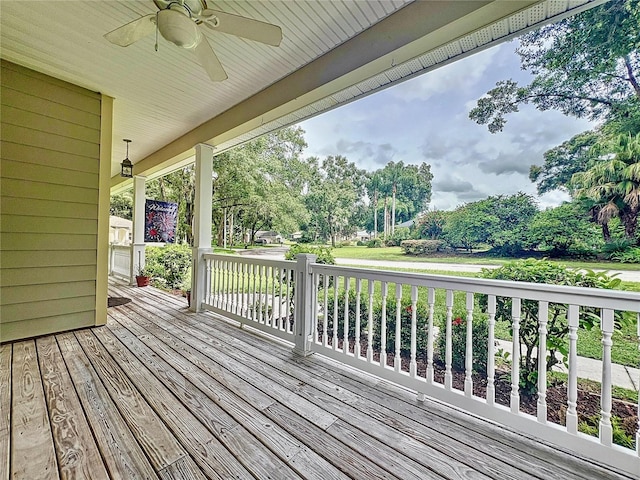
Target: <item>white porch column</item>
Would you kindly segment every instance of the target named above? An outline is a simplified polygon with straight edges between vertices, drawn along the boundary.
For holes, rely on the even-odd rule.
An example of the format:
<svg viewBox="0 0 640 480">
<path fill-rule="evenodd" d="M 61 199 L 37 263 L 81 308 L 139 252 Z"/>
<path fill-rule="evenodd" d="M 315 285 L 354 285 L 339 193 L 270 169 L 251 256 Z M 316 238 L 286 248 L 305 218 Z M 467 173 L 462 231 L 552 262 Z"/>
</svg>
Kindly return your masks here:
<svg viewBox="0 0 640 480">
<path fill-rule="evenodd" d="M 190 310 L 194 312 L 202 311 L 202 303 L 205 297 L 205 264 L 202 254 L 211 252 L 212 202 L 213 147 L 205 144 L 198 144 L 195 148 L 196 152 L 195 171 L 195 194 L 193 235 L 194 243 L 192 251 L 191 302 Z"/>
<path fill-rule="evenodd" d="M 145 184 L 146 178 L 143 176 L 134 176 L 133 181 L 133 233 L 131 254 L 132 254 L 130 265 L 130 277 L 131 285 L 136 285 L 135 276 L 138 271 L 145 266 L 145 244 L 144 239 L 145 217 Z"/>
<path fill-rule="evenodd" d="M 314 286 L 310 269 L 310 265 L 317 259 L 317 255 L 311 254 L 298 254 L 296 257 L 297 262 L 296 266 L 294 316 L 294 325 L 295 345 L 293 349 L 294 353 L 300 356 L 307 356 L 313 353 L 310 348 L 310 341 L 313 331 L 314 326 L 312 320 L 313 313 L 316 306 Z"/>
</svg>

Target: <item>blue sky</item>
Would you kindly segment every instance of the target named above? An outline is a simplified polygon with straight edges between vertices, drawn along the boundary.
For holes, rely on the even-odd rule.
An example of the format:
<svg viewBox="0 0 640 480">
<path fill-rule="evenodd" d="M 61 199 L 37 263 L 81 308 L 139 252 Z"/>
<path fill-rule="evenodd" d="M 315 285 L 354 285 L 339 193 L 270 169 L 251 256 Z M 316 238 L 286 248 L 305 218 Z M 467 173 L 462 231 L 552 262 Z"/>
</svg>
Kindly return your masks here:
<svg viewBox="0 0 640 480">
<path fill-rule="evenodd" d="M 304 156 L 343 155 L 363 169 L 371 171 L 382 167 L 390 160 L 418 164 L 424 161 L 430 164 L 434 175 L 431 207 L 448 210 L 460 204 L 499 194 L 511 194 L 521 191 L 536 195 L 535 185 L 528 180 L 529 167 L 533 164 L 542 164 L 544 152 L 577 134 L 594 127 L 588 121 L 565 116 L 556 111 L 540 112 L 528 105 L 508 116 L 506 128 L 498 134 L 490 134 L 485 125 L 479 125 L 469 119 L 468 114 L 478 99 L 494 86 L 497 81 L 512 78 L 525 85 L 531 77 L 520 69 L 519 59 L 515 52 L 517 42 L 509 42 L 489 49 L 301 123 L 308 146 Z M 557 205 L 569 197 L 560 192 L 551 192 L 537 199 L 541 208 Z"/>
</svg>

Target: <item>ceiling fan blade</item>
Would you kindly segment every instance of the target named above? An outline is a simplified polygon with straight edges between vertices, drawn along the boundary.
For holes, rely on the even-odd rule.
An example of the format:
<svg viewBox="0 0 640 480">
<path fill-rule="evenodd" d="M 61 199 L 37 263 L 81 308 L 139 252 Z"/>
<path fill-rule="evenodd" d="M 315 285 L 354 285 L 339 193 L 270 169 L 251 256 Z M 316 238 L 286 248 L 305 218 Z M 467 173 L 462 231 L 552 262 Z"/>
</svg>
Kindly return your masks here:
<svg viewBox="0 0 640 480">
<path fill-rule="evenodd" d="M 197 46 L 193 50 L 197 57 L 200 64 L 205 70 L 212 81 L 216 82 L 226 80 L 228 77 L 224 69 L 217 56 L 210 45 L 205 36 L 201 34 L 201 38 Z"/>
<path fill-rule="evenodd" d="M 208 9 L 203 12 L 202 17 L 206 26 L 213 30 L 241 37 L 274 46 L 279 46 L 282 39 L 282 31 L 280 27 L 275 25 L 245 17 Z"/>
<path fill-rule="evenodd" d="M 112 31 L 103 36 L 111 43 L 124 47 L 128 46 L 132 44 L 155 31 L 155 14 L 151 14 L 139 18 Z"/>
</svg>

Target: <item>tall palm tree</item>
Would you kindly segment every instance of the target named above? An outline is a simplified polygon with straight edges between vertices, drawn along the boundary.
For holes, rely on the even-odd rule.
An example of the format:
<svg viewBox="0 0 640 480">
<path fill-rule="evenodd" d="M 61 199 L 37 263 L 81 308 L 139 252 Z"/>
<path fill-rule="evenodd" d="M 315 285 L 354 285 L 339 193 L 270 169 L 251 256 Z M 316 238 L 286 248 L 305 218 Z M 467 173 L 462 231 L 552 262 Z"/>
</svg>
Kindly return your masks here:
<svg viewBox="0 0 640 480">
<path fill-rule="evenodd" d="M 599 144 L 594 147 L 597 153 L 604 158 L 596 163 L 587 171 L 574 174 L 571 182 L 577 187 L 575 191 L 577 198 L 586 198 L 598 204 L 597 219 L 602 226 L 613 218 L 618 217 L 624 227 L 626 238 L 635 243 L 638 218 L 640 211 L 640 134 L 621 134 L 608 144 Z"/>
</svg>

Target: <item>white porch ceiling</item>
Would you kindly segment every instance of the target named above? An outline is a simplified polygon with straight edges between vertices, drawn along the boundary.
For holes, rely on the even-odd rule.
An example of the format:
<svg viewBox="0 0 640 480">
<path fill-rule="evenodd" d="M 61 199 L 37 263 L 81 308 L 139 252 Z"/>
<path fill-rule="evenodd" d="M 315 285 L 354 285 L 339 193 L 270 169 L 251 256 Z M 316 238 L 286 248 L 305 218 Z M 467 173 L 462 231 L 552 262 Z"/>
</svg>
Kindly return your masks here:
<svg viewBox="0 0 640 480">
<path fill-rule="evenodd" d="M 411 0 L 237 1 L 207 1 L 207 7 L 276 24 L 282 27 L 283 43 L 277 48 L 202 28 L 230 78 L 220 83 L 211 82 L 192 54 L 160 38 L 158 52 L 154 51 L 155 36 L 149 36 L 124 49 L 105 41 L 102 35 L 143 15 L 157 12 L 153 2 L 124 0 L 26 1 L 0 0 L 0 57 L 115 98 L 112 174 L 112 185 L 119 184 L 119 163 L 125 154 L 123 138 L 131 138 L 130 158 L 137 166 L 136 173 L 156 174 L 189 161 L 193 144 L 207 141 L 223 151 L 259 135 L 325 111 L 508 38 L 526 29 L 603 0 L 472 0 L 451 1 Z"/>
</svg>

